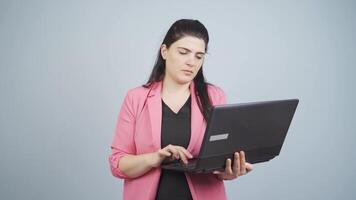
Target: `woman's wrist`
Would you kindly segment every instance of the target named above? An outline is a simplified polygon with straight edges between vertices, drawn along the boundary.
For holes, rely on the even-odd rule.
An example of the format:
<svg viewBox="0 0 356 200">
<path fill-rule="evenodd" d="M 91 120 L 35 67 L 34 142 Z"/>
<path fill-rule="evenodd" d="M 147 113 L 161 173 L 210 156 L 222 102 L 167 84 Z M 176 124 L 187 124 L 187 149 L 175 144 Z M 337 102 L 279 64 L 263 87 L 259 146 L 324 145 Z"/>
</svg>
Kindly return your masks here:
<svg viewBox="0 0 356 200">
<path fill-rule="evenodd" d="M 159 158 L 158 160 L 159 157 L 158 152 L 151 152 L 153 153 L 148 153 L 144 155 L 145 162 L 149 167 L 154 168 L 159 166 L 158 162 Z"/>
</svg>

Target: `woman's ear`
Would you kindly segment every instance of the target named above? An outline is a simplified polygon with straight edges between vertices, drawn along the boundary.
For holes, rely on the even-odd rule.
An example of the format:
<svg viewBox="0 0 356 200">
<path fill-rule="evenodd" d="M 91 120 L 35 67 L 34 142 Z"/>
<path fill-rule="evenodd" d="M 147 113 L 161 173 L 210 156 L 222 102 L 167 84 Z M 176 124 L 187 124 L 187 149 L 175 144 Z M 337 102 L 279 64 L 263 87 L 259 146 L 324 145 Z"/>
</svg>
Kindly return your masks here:
<svg viewBox="0 0 356 200">
<path fill-rule="evenodd" d="M 166 45 L 164 44 L 162 44 L 160 49 L 161 55 L 164 60 L 166 60 L 167 54 L 167 50 L 168 50 Z"/>
</svg>

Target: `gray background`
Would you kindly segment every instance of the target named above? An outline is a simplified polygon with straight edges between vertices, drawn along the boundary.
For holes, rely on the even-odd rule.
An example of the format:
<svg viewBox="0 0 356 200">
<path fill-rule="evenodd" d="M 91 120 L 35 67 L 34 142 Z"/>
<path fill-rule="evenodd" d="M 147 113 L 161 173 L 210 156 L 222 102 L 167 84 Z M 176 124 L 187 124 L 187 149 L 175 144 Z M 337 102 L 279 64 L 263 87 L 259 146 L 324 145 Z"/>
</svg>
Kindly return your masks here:
<svg viewBox="0 0 356 200">
<path fill-rule="evenodd" d="M 176 20 L 182 18 L 197 18 L 207 26 L 211 37 L 208 55 L 204 64 L 207 80 L 225 89 L 229 103 L 288 98 L 300 98 L 300 103 L 280 156 L 271 162 L 256 165 L 253 173 L 233 181 L 225 182 L 229 199 L 355 199 L 356 157 L 354 150 L 356 143 L 355 130 L 355 103 L 356 23 L 356 1 L 317 1 L 313 0 L 295 1 L 227 1 L 218 3 L 205 1 L 102 1 L 39 1 L 0 0 L 0 199 L 122 199 L 122 181 L 112 177 L 109 170 L 108 159 L 117 115 L 126 91 L 145 82 L 153 65 L 159 45 L 170 25 Z"/>
</svg>

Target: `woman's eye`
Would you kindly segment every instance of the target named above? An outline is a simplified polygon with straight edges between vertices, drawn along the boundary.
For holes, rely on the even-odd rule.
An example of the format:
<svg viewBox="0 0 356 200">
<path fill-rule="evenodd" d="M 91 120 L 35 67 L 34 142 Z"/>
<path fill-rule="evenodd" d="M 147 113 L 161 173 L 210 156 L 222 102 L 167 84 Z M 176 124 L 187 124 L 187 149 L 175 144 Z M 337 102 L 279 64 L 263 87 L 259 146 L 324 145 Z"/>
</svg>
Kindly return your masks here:
<svg viewBox="0 0 356 200">
<path fill-rule="evenodd" d="M 183 55 L 187 54 L 187 52 L 185 51 L 179 51 L 179 53 Z"/>
<path fill-rule="evenodd" d="M 196 56 L 196 58 L 200 60 L 201 58 L 202 60 L 203 56 Z"/>
</svg>

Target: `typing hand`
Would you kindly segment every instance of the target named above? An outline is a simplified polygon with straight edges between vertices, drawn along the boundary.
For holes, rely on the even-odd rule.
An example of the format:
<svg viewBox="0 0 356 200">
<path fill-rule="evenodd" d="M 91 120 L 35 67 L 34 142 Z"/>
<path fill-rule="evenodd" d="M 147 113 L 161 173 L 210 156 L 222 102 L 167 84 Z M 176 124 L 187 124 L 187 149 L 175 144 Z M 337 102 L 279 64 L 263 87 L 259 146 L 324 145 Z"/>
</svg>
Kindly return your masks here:
<svg viewBox="0 0 356 200">
<path fill-rule="evenodd" d="M 181 160 L 184 164 L 188 164 L 188 159 L 194 158 L 193 157 L 190 152 L 183 147 L 175 145 L 167 145 L 167 146 L 163 148 L 152 154 L 151 153 L 152 157 L 150 160 L 152 162 L 151 165 L 152 167 L 156 167 L 160 166 L 162 162 L 166 159 L 173 161 L 174 160 Z"/>
</svg>

